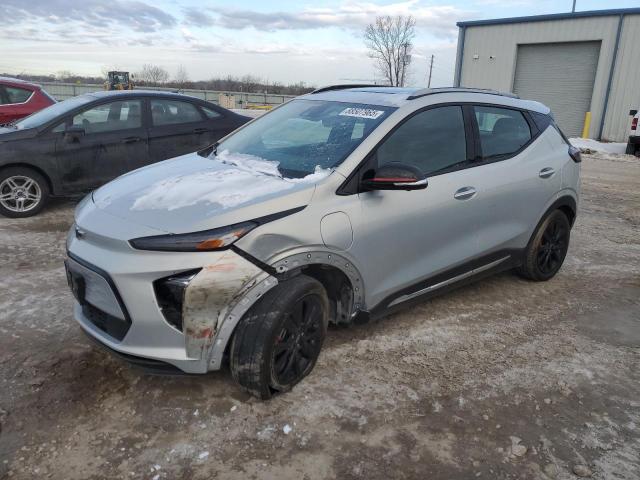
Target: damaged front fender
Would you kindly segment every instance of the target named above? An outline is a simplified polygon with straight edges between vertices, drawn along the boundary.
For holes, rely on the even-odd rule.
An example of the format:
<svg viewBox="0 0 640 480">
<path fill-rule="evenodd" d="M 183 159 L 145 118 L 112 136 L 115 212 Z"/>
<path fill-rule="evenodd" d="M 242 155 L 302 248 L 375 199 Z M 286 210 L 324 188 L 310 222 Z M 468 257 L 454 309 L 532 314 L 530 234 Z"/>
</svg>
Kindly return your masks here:
<svg viewBox="0 0 640 480">
<path fill-rule="evenodd" d="M 268 274 L 249 261 L 229 250 L 213 264 L 205 266 L 191 281 L 185 290 L 183 308 L 183 330 L 185 337 L 185 345 L 187 356 L 193 359 L 206 359 L 219 325 L 219 321 L 225 317 L 230 306 L 239 295 L 246 290 L 247 285 L 255 284 L 256 279 Z"/>
</svg>

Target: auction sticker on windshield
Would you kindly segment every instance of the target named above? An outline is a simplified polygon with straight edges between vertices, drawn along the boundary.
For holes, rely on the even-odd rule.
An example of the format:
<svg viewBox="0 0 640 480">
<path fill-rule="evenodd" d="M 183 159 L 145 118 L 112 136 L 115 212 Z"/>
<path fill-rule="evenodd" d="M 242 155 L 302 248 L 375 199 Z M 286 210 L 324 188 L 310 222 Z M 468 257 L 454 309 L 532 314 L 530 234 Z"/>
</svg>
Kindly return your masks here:
<svg viewBox="0 0 640 480">
<path fill-rule="evenodd" d="M 342 116 L 347 116 L 361 118 L 374 119 L 378 118 L 386 112 L 379 110 L 372 109 L 351 107 L 343 110 L 339 115 Z"/>
</svg>

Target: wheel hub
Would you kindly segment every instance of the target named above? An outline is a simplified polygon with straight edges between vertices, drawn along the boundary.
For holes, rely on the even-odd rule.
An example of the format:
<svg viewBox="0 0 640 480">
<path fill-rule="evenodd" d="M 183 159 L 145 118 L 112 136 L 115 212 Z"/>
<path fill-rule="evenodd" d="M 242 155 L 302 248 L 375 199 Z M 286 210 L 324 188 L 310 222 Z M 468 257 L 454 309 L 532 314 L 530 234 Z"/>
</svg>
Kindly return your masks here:
<svg viewBox="0 0 640 480">
<path fill-rule="evenodd" d="M 27 212 L 37 207 L 42 198 L 42 192 L 38 183 L 32 178 L 22 175 L 17 175 L 6 178 L 0 183 L 0 204 L 9 211 L 16 212 Z"/>
</svg>

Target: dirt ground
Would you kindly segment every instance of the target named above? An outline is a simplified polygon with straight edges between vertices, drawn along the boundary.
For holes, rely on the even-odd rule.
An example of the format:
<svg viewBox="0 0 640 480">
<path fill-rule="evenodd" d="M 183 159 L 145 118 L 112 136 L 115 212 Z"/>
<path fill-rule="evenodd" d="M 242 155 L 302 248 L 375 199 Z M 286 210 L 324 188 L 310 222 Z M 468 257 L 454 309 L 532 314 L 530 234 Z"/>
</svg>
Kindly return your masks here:
<svg viewBox="0 0 640 480">
<path fill-rule="evenodd" d="M 315 371 L 291 392 L 263 403 L 246 395 L 235 386 L 228 371 L 193 377 L 152 377 L 132 369 L 90 344 L 71 317 L 71 300 L 62 266 L 65 234 L 72 220 L 73 201 L 59 201 L 35 219 L 0 219 L 0 478 L 100 479 L 104 478 L 169 479 L 185 478 L 264 479 L 473 479 L 577 479 L 573 471 L 599 479 L 640 479 L 640 160 L 625 156 L 584 155 L 583 168 L 583 198 L 568 257 L 558 276 L 546 283 L 529 283 L 508 272 L 371 324 L 332 329 Z"/>
</svg>

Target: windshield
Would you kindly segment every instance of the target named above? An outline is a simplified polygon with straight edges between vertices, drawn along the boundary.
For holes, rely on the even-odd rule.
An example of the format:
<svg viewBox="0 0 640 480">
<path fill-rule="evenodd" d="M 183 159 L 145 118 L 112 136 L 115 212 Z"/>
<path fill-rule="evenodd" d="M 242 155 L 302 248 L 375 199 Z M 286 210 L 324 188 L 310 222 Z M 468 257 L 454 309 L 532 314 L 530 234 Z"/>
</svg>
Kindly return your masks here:
<svg viewBox="0 0 640 480">
<path fill-rule="evenodd" d="M 37 128 L 62 115 L 63 115 L 71 110 L 91 101 L 96 99 L 94 97 L 83 95 L 84 96 L 74 97 L 52 105 L 28 116 L 20 120 L 14 124 L 17 129 L 24 129 Z"/>
<path fill-rule="evenodd" d="M 246 126 L 220 144 L 216 151 L 220 153 L 250 155 L 267 161 L 278 162 L 278 169 L 284 177 L 302 178 L 315 172 L 316 168 L 327 169 L 338 165 L 396 108 L 373 105 L 301 99 L 291 101 L 276 110 Z"/>
</svg>

